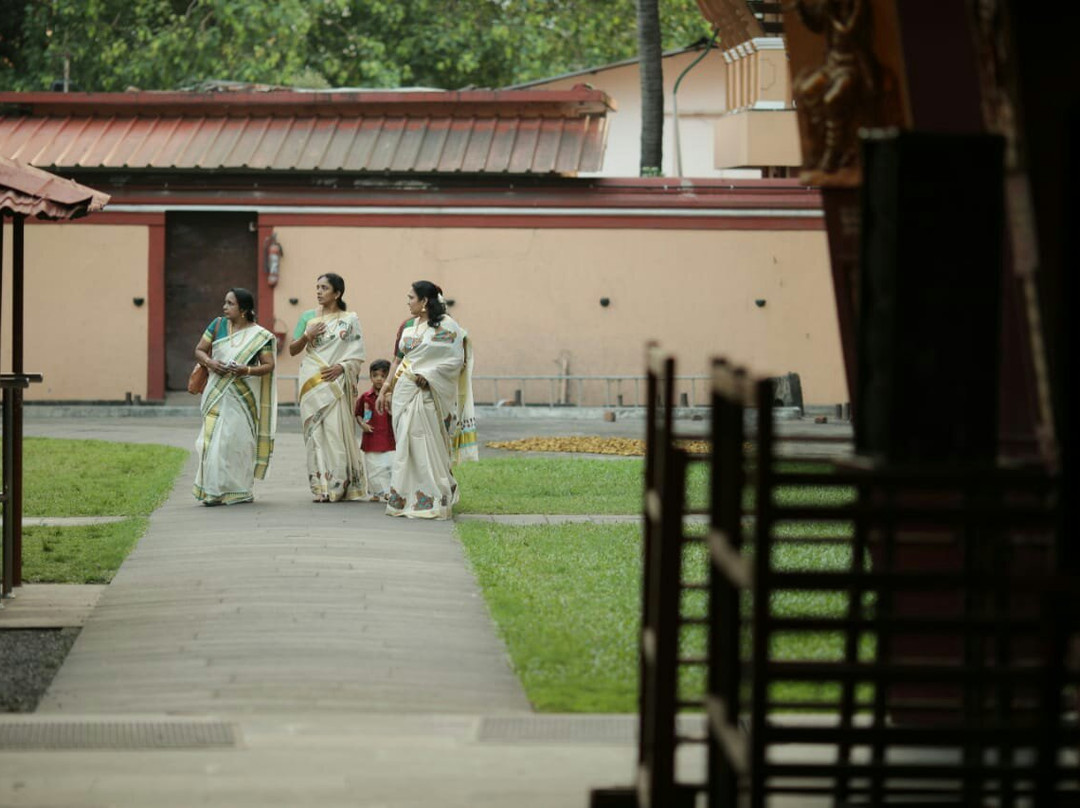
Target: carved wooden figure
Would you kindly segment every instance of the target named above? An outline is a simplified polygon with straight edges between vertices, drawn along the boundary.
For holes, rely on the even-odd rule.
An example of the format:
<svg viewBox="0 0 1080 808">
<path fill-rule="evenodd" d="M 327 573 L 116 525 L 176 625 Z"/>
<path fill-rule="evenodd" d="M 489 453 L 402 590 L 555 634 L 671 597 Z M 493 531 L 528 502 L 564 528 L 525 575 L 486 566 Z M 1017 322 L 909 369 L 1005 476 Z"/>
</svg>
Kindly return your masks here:
<svg viewBox="0 0 1080 808">
<path fill-rule="evenodd" d="M 825 63 L 796 77 L 794 91 L 796 102 L 807 114 L 810 151 L 805 160 L 807 166 L 831 173 L 842 167 L 854 166 L 858 158 L 857 127 L 872 117 L 866 109 L 873 104 L 879 69 L 872 50 L 869 33 L 869 10 L 865 0 L 795 0 L 792 7 L 808 29 L 826 38 Z"/>
</svg>

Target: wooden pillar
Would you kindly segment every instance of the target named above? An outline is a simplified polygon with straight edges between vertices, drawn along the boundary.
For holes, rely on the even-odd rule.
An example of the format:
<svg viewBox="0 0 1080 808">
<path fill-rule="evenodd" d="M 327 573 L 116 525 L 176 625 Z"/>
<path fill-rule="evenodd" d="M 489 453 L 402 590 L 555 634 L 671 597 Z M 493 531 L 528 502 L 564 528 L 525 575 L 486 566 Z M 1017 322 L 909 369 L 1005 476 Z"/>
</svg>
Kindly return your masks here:
<svg viewBox="0 0 1080 808">
<path fill-rule="evenodd" d="M 4 387 L 0 392 L 2 396 L 2 423 L 0 427 L 3 435 L 2 442 L 3 460 L 2 483 L 0 483 L 0 507 L 4 516 L 0 541 L 0 567 L 2 571 L 0 578 L 0 598 L 10 595 L 13 584 L 12 570 L 13 564 L 12 552 L 14 541 L 12 532 L 14 524 L 11 518 L 9 477 L 13 461 L 9 437 L 13 430 L 9 416 L 11 397 L 8 387 Z M 3 331 L 4 226 L 7 217 L 0 211 L 0 357 L 2 357 Z"/>
<path fill-rule="evenodd" d="M 0 580 L 0 597 L 9 597 L 15 584 L 14 571 L 15 522 L 13 516 L 13 506 L 11 485 L 12 471 L 14 464 L 13 441 L 14 427 L 12 419 L 14 387 L 5 385 L 3 389 L 3 424 L 3 470 L 2 474 L 3 484 L 2 492 L 3 496 L 2 554 L 2 580 Z"/>
<path fill-rule="evenodd" d="M 858 188 L 831 187 L 822 189 L 822 195 L 830 257 L 830 262 L 849 400 L 855 403 L 858 380 L 856 349 L 856 335 L 858 304 L 859 259 L 861 228 L 861 215 Z"/>
<path fill-rule="evenodd" d="M 24 216 L 17 215 L 13 217 L 12 261 L 13 265 L 12 298 L 12 373 L 21 375 L 24 371 L 23 352 L 24 318 L 24 265 L 25 247 Z"/>
<path fill-rule="evenodd" d="M 0 355 L 2 355 L 3 335 L 3 266 L 4 244 L 4 222 L 6 217 L 0 212 Z"/>
<path fill-rule="evenodd" d="M 1074 39 L 1080 23 L 1080 9 L 1071 4 L 1056 9 L 1050 25 L 1037 5 L 1010 0 L 1004 2 L 1011 30 L 1009 62 L 1014 69 L 1006 76 L 1014 82 L 1022 103 L 1023 116 L 1017 123 L 1022 156 L 1030 183 L 1030 219 L 1027 224 L 1034 258 L 1032 303 L 1041 317 L 1048 377 L 1046 394 L 1051 401 L 1063 490 L 1067 493 L 1076 490 L 1076 402 L 1071 393 L 1078 319 L 1072 309 L 1077 299 L 1075 270 L 1080 239 L 1077 226 L 1080 216 L 1077 190 L 1080 179 L 1080 160 L 1075 143 L 1080 136 L 1080 87 L 1076 80 Z M 1059 533 L 1061 565 L 1070 570 L 1080 569 L 1080 514 L 1075 496 L 1064 496 Z"/>
<path fill-rule="evenodd" d="M 23 405 L 24 387 L 18 386 L 11 389 L 10 420 L 12 428 L 11 435 L 5 434 L 5 442 L 10 440 L 12 447 L 10 454 L 12 459 L 11 482 L 11 500 L 8 514 L 12 523 L 12 547 L 13 551 L 12 582 L 14 586 L 21 586 L 22 578 L 23 461 Z M 24 346 L 25 324 L 24 312 L 25 250 L 25 215 L 14 216 L 13 229 L 12 341 L 12 374 L 19 375 L 24 373 Z"/>
</svg>

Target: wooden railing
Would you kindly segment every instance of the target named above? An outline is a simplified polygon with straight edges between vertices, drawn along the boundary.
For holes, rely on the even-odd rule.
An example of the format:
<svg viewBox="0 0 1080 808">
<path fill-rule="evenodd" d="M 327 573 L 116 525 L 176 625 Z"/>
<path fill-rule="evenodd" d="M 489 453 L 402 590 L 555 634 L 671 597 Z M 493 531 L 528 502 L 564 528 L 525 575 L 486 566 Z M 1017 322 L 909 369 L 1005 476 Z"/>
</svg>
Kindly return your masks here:
<svg viewBox="0 0 1080 808">
<path fill-rule="evenodd" d="M 3 523 L 0 544 L 0 597 L 9 597 L 14 587 L 21 585 L 22 493 L 22 449 L 23 391 L 32 383 L 41 383 L 43 376 L 37 373 L 0 374 L 0 389 L 3 395 L 2 404 L 2 423 L 3 456 L 2 485 L 0 489 Z"/>
<path fill-rule="evenodd" d="M 745 443 L 738 432 L 743 407 L 767 413 L 770 387 L 718 366 L 715 407 L 730 414 L 714 418 L 714 513 L 709 537 L 712 592 L 709 692 L 706 697 L 711 751 L 707 785 L 712 805 L 734 805 L 738 795 L 757 807 L 779 794 L 826 801 L 822 804 L 880 806 L 920 800 L 952 805 L 1062 805 L 1080 800 L 1075 760 L 1067 762 L 1080 740 L 1075 712 L 1064 700 L 1080 680 L 1080 662 L 1065 652 L 1080 634 L 1080 579 L 1057 568 L 1058 481 L 1040 469 L 889 467 L 857 462 L 805 465 L 777 458 L 770 418 L 761 418 L 754 445 Z M 795 544 L 821 551 L 844 546 L 847 557 L 825 568 L 801 569 L 783 551 Z M 775 652 L 780 640 L 830 640 L 837 652 L 823 659 L 783 658 Z M 816 614 L 787 614 L 777 605 L 808 593 L 833 599 L 836 605 Z M 799 686 L 817 693 L 813 698 L 783 695 Z"/>
<path fill-rule="evenodd" d="M 858 460 L 800 461 L 786 452 L 779 458 L 771 415 L 771 386 L 721 362 L 714 366 L 709 455 L 709 525 L 704 538 L 686 530 L 686 470 L 699 459 L 686 449 L 671 417 L 673 361 L 650 348 L 638 776 L 634 787 L 593 792 L 593 806 L 655 808 L 707 803 L 712 808 L 785 804 L 834 806 L 922 804 L 1021 806 L 1080 806 L 1080 732 L 1075 704 L 1080 688 L 1080 577 L 1061 566 L 1060 481 L 1043 470 L 975 467 L 888 467 Z M 686 579 L 686 550 L 701 541 L 707 549 L 705 581 Z M 706 668 L 701 702 L 679 690 L 686 665 Z M 687 738 L 677 714 L 703 708 L 705 736 Z M 681 637 L 696 624 L 708 630 L 704 656 L 694 659 Z M 686 610 L 687 591 L 708 592 L 705 614 Z"/>
<path fill-rule="evenodd" d="M 644 569 L 640 660 L 639 745 L 637 789 L 643 805 L 692 806 L 695 791 L 679 786 L 676 776 L 676 757 L 680 746 L 703 744 L 704 737 L 679 733 L 676 715 L 685 710 L 700 710 L 703 705 L 680 696 L 680 680 L 687 670 L 704 664 L 702 659 L 684 655 L 680 647 L 681 627 L 702 622 L 686 613 L 684 592 L 703 589 L 704 581 L 684 580 L 686 548 L 703 540 L 685 532 L 687 475 L 691 465 L 702 460 L 683 447 L 686 441 L 703 439 L 708 436 L 674 431 L 675 365 L 673 358 L 662 356 L 654 345 L 649 347 L 646 389 L 647 409 L 643 546 Z"/>
</svg>

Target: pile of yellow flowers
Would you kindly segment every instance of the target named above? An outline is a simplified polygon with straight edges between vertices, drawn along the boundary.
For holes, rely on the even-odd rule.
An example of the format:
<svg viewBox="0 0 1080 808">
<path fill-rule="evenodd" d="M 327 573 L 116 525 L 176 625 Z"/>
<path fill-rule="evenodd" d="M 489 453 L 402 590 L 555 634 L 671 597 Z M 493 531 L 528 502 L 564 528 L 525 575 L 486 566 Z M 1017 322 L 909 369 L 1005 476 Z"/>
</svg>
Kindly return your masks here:
<svg viewBox="0 0 1080 808">
<path fill-rule="evenodd" d="M 558 452 L 628 456 L 644 456 L 645 442 L 639 438 L 595 437 L 538 437 L 498 442 L 490 442 L 485 445 L 492 448 L 516 451 L 541 452 Z M 705 453 L 709 451 L 709 445 L 702 441 L 683 441 L 683 448 L 695 453 Z"/>
</svg>

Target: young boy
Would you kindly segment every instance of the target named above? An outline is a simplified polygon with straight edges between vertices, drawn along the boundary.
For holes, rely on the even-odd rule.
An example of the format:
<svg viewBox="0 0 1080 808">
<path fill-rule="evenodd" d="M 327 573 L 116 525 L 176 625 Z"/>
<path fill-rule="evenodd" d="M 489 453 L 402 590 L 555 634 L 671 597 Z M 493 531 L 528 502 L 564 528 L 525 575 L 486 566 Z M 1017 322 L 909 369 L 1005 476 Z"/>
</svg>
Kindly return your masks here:
<svg viewBox="0 0 1080 808">
<path fill-rule="evenodd" d="M 355 404 L 354 414 L 363 433 L 361 447 L 364 453 L 368 487 L 372 501 L 386 501 L 389 495 L 391 470 L 396 446 L 390 412 L 378 413 L 375 406 L 376 399 L 387 377 L 391 363 L 383 358 L 372 362 L 369 369 L 372 388 L 359 396 Z"/>
</svg>

